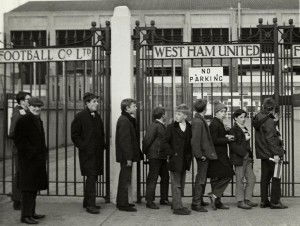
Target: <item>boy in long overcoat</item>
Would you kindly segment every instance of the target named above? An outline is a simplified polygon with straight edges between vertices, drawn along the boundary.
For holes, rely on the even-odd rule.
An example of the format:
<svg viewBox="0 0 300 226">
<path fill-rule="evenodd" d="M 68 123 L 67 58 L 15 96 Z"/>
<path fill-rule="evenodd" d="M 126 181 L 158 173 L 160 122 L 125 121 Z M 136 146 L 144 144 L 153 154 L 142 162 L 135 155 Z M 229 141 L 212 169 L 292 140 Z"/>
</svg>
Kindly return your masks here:
<svg viewBox="0 0 300 226">
<path fill-rule="evenodd" d="M 48 178 L 46 170 L 47 149 L 45 142 L 45 137 L 43 123 L 40 117 L 41 107 L 43 106 L 43 102 L 37 98 L 34 97 L 29 100 L 29 112 L 18 120 L 15 128 L 14 139 L 18 152 L 19 164 L 18 183 L 18 187 L 21 191 L 22 196 L 21 201 L 22 205 L 21 210 L 21 222 L 29 224 L 38 224 L 37 220 L 45 217 L 45 215 L 40 215 L 35 213 L 36 205 L 36 198 L 38 190 L 44 190 L 48 188 Z"/>
<path fill-rule="evenodd" d="M 14 139 L 14 136 L 16 124 L 20 118 L 24 116 L 28 111 L 29 104 L 28 103 L 29 99 L 31 98 L 31 94 L 27 92 L 21 91 L 16 95 L 16 98 L 17 104 L 13 110 L 9 132 L 9 138 Z M 19 172 L 19 165 L 18 160 L 17 149 L 15 143 L 13 143 L 12 152 L 12 157 L 14 164 L 15 171 L 15 175 L 13 175 L 12 186 L 12 193 L 13 207 L 16 211 L 21 209 L 21 192 L 18 188 L 17 184 L 17 180 Z"/>
<path fill-rule="evenodd" d="M 141 160 L 142 154 L 139 145 L 137 133 L 138 129 L 136 124 L 136 120 L 134 116 L 136 113 L 137 108 L 135 100 L 129 98 L 122 100 L 121 105 L 121 109 L 122 113 L 117 122 L 116 129 L 116 160 L 120 165 L 120 169 L 118 185 L 117 198 L 117 208 L 122 211 L 134 212 L 137 211 L 133 204 L 129 204 L 128 194 L 129 188 L 131 184 L 132 168 L 133 163 Z"/>
<path fill-rule="evenodd" d="M 282 179 L 273 177 L 275 167 L 275 163 L 277 163 L 282 159 L 285 152 L 283 146 L 280 133 L 276 127 L 277 122 L 275 120 L 275 101 L 270 98 L 266 98 L 263 103 L 263 107 L 261 111 L 254 117 L 253 121 L 253 125 L 255 129 L 255 142 L 256 158 L 261 160 L 261 181 L 260 185 L 261 195 L 261 202 L 260 207 L 263 208 L 269 207 L 273 209 L 284 209 L 288 207 L 280 201 L 281 191 L 280 185 Z M 269 201 L 268 194 L 268 188 L 272 178 L 271 199 Z M 271 162 L 270 158 L 275 159 Z"/>
<path fill-rule="evenodd" d="M 210 179 L 212 191 L 209 195 L 211 202 L 213 210 L 222 209 L 229 209 L 229 207 L 225 205 L 221 202 L 221 198 L 229 183 L 234 173 L 232 167 L 232 165 L 227 154 L 228 150 L 227 144 L 235 139 L 233 136 L 228 134 L 228 131 L 226 131 L 225 126 L 223 122 L 226 116 L 227 108 L 223 103 L 216 102 L 214 106 L 214 117 L 209 125 L 210 131 L 214 145 L 217 156 L 217 160 L 209 160 L 208 175 Z"/>
<path fill-rule="evenodd" d="M 192 134 L 191 127 L 190 123 L 186 120 L 189 113 L 191 112 L 185 104 L 181 104 L 176 108 L 175 113 L 175 121 L 168 126 L 166 132 L 163 143 L 165 149 L 169 156 L 169 168 L 171 180 L 172 196 L 172 203 L 173 213 L 179 215 L 189 215 L 191 211 L 187 208 L 183 207 L 182 200 L 182 195 L 184 192 L 185 181 L 186 171 L 190 169 L 192 157 L 191 148 L 191 140 Z"/>
<path fill-rule="evenodd" d="M 160 192 L 161 196 L 160 205 L 169 205 L 168 199 L 169 179 L 169 174 L 167 166 L 167 154 L 162 147 L 162 142 L 166 129 L 165 124 L 165 109 L 161 107 L 157 107 L 153 109 L 152 117 L 153 115 L 153 121 L 147 129 L 145 136 L 143 140 L 143 153 L 146 154 L 147 158 L 149 162 L 149 171 L 147 179 L 146 188 L 146 208 L 156 209 L 160 208 L 154 203 L 155 195 L 155 190 L 158 177 L 159 175 L 161 179 L 160 182 Z"/>
<path fill-rule="evenodd" d="M 206 112 L 207 102 L 208 101 L 200 99 L 194 102 L 194 109 L 196 112 L 192 121 L 192 137 L 191 142 L 192 148 L 192 152 L 197 162 L 197 173 L 195 181 L 194 190 L 194 194 L 192 204 L 192 210 L 199 212 L 207 212 L 207 209 L 204 208 L 204 206 L 209 204 L 203 201 L 203 195 L 205 190 L 207 175 L 208 161 L 211 160 L 217 159 L 217 157 L 212 139 L 207 122 L 204 118 Z"/>
<path fill-rule="evenodd" d="M 81 172 L 82 176 L 86 176 L 84 191 L 84 195 L 83 206 L 88 213 L 95 214 L 99 213 L 100 206 L 96 206 L 96 187 L 97 177 L 103 174 L 103 159 L 105 144 L 105 139 L 103 123 L 101 117 L 97 111 L 98 103 L 98 96 L 92 93 L 85 93 L 83 98 L 85 106 L 85 109 L 78 113 L 72 122 L 71 127 L 71 137 L 74 144 L 79 150 L 79 159 Z"/>
</svg>

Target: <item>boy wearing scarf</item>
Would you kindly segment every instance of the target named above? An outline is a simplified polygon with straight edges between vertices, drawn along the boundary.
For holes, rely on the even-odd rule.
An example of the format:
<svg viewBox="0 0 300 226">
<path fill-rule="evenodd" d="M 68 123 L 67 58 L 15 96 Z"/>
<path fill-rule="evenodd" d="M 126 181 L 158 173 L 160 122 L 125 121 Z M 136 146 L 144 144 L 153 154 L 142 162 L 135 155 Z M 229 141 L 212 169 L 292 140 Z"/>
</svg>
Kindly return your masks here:
<svg viewBox="0 0 300 226">
<path fill-rule="evenodd" d="M 230 159 L 235 168 L 236 180 L 236 194 L 237 204 L 238 208 L 245 209 L 250 209 L 257 206 L 258 204 L 252 202 L 252 194 L 254 189 L 256 178 L 253 171 L 252 166 L 253 158 L 253 154 L 250 147 L 250 141 L 251 137 L 250 133 L 245 125 L 245 119 L 247 114 L 243 109 L 239 109 L 234 112 L 233 117 L 235 121 L 234 126 L 230 129 L 230 134 L 236 138 L 230 144 Z M 245 177 L 246 183 L 245 188 L 243 181 Z"/>
</svg>

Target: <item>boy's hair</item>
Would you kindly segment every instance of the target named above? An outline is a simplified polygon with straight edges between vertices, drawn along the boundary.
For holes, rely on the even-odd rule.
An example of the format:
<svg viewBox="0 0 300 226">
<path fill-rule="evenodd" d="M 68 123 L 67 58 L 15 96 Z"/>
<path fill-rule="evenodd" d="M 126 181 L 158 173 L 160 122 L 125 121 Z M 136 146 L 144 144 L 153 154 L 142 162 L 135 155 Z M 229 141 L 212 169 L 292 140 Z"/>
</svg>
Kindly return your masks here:
<svg viewBox="0 0 300 226">
<path fill-rule="evenodd" d="M 31 93 L 23 91 L 20 91 L 16 96 L 16 100 L 19 105 L 22 100 L 24 101 L 27 95 L 31 96 Z"/>
<path fill-rule="evenodd" d="M 177 106 L 175 112 L 181 112 L 187 115 L 190 113 L 190 110 L 186 104 L 179 104 L 181 105 Z"/>
<path fill-rule="evenodd" d="M 263 109 L 266 111 L 270 112 L 274 110 L 276 106 L 274 99 L 270 98 L 265 98 L 263 102 Z"/>
<path fill-rule="evenodd" d="M 121 102 L 121 110 L 122 112 L 126 111 L 126 109 L 128 106 L 129 108 L 131 104 L 134 103 L 136 104 L 136 100 L 135 100 L 131 98 L 126 98 L 128 99 L 123 99 Z"/>
<path fill-rule="evenodd" d="M 153 119 L 156 120 L 154 119 L 158 119 L 162 118 L 163 115 L 165 115 L 165 109 L 163 107 L 157 106 L 159 107 L 154 108 L 152 114 Z"/>
<path fill-rule="evenodd" d="M 198 113 L 200 113 L 204 111 L 206 109 L 207 105 L 207 100 L 203 99 L 199 99 L 195 101 L 193 106 L 195 111 Z"/>
<path fill-rule="evenodd" d="M 242 109 L 238 109 L 233 113 L 233 117 L 234 119 L 238 117 L 244 113 L 245 113 L 245 118 L 247 116 L 247 112 Z"/>
</svg>

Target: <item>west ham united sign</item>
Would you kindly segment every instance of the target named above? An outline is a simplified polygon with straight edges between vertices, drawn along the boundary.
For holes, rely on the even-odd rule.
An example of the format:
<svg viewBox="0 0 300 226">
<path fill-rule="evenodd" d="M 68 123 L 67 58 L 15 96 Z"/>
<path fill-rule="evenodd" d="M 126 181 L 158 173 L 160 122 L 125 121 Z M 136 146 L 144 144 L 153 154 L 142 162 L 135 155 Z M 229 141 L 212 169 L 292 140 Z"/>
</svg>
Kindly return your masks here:
<svg viewBox="0 0 300 226">
<path fill-rule="evenodd" d="M 212 58 L 210 57 L 219 58 L 246 57 L 260 57 L 260 45 L 256 44 L 230 44 L 226 45 L 181 45 L 177 46 L 175 45 L 153 46 L 153 58 L 158 59 L 172 59 L 176 58 L 180 59 L 185 58 Z"/>
</svg>

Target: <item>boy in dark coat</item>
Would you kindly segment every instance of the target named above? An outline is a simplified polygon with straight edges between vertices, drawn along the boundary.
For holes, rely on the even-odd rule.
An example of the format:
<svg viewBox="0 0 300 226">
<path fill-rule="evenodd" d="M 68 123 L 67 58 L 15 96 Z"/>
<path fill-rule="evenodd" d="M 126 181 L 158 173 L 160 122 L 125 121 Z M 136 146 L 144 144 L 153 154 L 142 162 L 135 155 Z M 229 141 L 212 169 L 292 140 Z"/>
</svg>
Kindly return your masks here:
<svg viewBox="0 0 300 226">
<path fill-rule="evenodd" d="M 28 103 L 29 99 L 31 98 L 31 94 L 27 92 L 21 91 L 16 95 L 17 106 L 16 104 L 16 106 L 13 110 L 9 132 L 9 138 L 14 139 L 14 136 L 16 124 L 20 118 L 27 114 L 29 104 Z M 21 192 L 17 187 L 17 176 L 19 173 L 19 168 L 17 150 L 15 143 L 13 143 L 12 152 L 12 157 L 14 164 L 14 169 L 15 175 L 13 175 L 12 186 L 12 195 L 13 207 L 16 211 L 21 209 Z"/>
<path fill-rule="evenodd" d="M 145 136 L 143 140 L 143 151 L 149 161 L 149 171 L 147 179 L 146 188 L 146 207 L 153 209 L 159 209 L 159 207 L 153 202 L 155 198 L 155 189 L 158 177 L 159 176 L 161 177 L 160 186 L 161 197 L 160 204 L 163 205 L 169 205 L 168 198 L 169 178 L 169 174 L 167 166 L 167 155 L 162 147 L 162 140 L 165 133 L 166 128 L 164 123 L 165 119 L 165 109 L 161 107 L 155 107 L 152 114 L 154 120 L 149 126 L 146 132 Z"/>
<path fill-rule="evenodd" d="M 274 121 L 275 109 L 275 104 L 274 100 L 270 98 L 266 98 L 263 103 L 263 107 L 262 111 L 257 114 L 253 120 L 253 125 L 255 129 L 255 140 L 256 158 L 261 160 L 261 181 L 260 185 L 261 195 L 261 208 L 269 207 L 273 209 L 283 209 L 288 207 L 283 205 L 280 200 L 281 193 L 280 182 L 280 178 L 273 177 L 275 165 L 277 163 L 282 159 L 285 152 L 283 148 L 283 143 L 281 139 L 280 132 L 276 128 L 276 122 Z M 271 201 L 269 201 L 268 196 L 268 186 L 270 181 L 272 177 Z M 275 163 L 269 159 L 274 158 Z"/>
<path fill-rule="evenodd" d="M 257 206 L 257 204 L 252 202 L 252 196 L 255 184 L 256 178 L 252 168 L 253 156 L 250 146 L 250 142 L 251 136 L 245 124 L 245 119 L 247 114 L 243 109 L 239 109 L 234 112 L 233 117 L 235 121 L 234 125 L 231 129 L 229 133 L 235 137 L 234 141 L 230 142 L 230 157 L 231 163 L 235 166 L 236 182 L 236 197 L 238 204 L 237 203 L 238 208 L 246 209 L 250 209 Z M 246 180 L 246 185 L 244 188 L 244 177 Z"/>
<path fill-rule="evenodd" d="M 79 159 L 81 172 L 82 176 L 86 176 L 84 191 L 84 195 L 83 206 L 88 213 L 95 214 L 99 213 L 100 206 L 96 206 L 96 184 L 98 175 L 103 175 L 103 156 L 105 145 L 105 139 L 103 123 L 101 118 L 97 111 L 98 103 L 98 96 L 92 93 L 85 93 L 83 99 L 86 108 L 77 114 L 72 122 L 71 127 L 71 137 L 74 144 L 79 150 Z"/>
<path fill-rule="evenodd" d="M 209 195 L 211 202 L 213 210 L 222 209 L 229 209 L 229 207 L 224 205 L 221 201 L 221 198 L 229 183 L 234 173 L 227 153 L 228 149 L 227 148 L 227 144 L 235 139 L 232 135 L 228 135 L 228 133 L 225 128 L 223 121 L 226 116 L 227 108 L 223 103 L 216 102 L 214 106 L 214 117 L 211 122 L 209 127 L 212 138 L 217 156 L 217 160 L 209 160 L 208 175 L 210 179 L 212 191 Z"/>
<path fill-rule="evenodd" d="M 21 213 L 21 222 L 29 224 L 36 224 L 38 223 L 37 219 L 41 219 L 45 217 L 45 215 L 39 215 L 35 213 L 36 203 L 36 198 L 38 190 L 44 190 L 48 188 L 48 178 L 46 170 L 46 166 L 47 150 L 45 142 L 45 137 L 43 123 L 40 118 L 40 113 L 43 102 L 37 98 L 34 97 L 29 100 L 29 112 L 18 120 L 15 128 L 14 139 L 18 151 L 19 165 L 19 174 L 18 187 L 22 193 L 21 204 L 22 202 Z"/>
<path fill-rule="evenodd" d="M 121 105 L 121 109 L 122 113 L 117 122 L 116 129 L 116 160 L 120 165 L 120 170 L 118 186 L 117 199 L 117 208 L 122 211 L 126 211 L 133 212 L 137 211 L 133 204 L 129 204 L 128 195 L 128 189 L 131 184 L 132 166 L 133 162 L 140 161 L 141 157 L 141 152 L 138 141 L 137 132 L 136 119 L 133 117 L 136 113 L 137 106 L 135 100 L 129 98 L 122 100 Z"/>
<path fill-rule="evenodd" d="M 209 205 L 203 201 L 203 195 L 205 191 L 206 182 L 207 176 L 208 160 L 212 160 L 217 159 L 216 153 L 214 147 L 213 141 L 212 140 L 207 122 L 204 118 L 206 111 L 207 105 L 207 101 L 201 99 L 194 102 L 194 109 L 196 112 L 192 121 L 192 137 L 191 142 L 193 155 L 196 159 L 197 163 L 197 173 L 195 181 L 194 190 L 194 194 L 192 204 L 192 210 L 200 212 L 207 212 L 207 209 L 204 208 L 205 205 Z"/>
<path fill-rule="evenodd" d="M 169 164 L 168 162 L 170 172 L 172 188 L 172 206 L 174 214 L 183 215 L 190 215 L 190 210 L 182 205 L 182 195 L 184 192 L 186 170 L 189 170 L 190 168 L 192 158 L 191 147 L 191 138 L 192 134 L 191 127 L 190 123 L 186 120 L 188 115 L 190 112 L 188 108 L 185 104 L 181 104 L 176 108 L 175 115 L 175 121 L 168 126 L 166 132 L 163 142 L 164 147 L 169 156 Z"/>
</svg>

